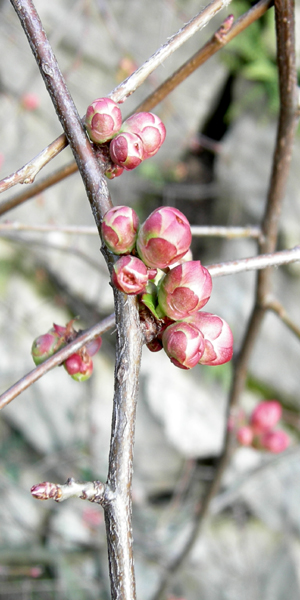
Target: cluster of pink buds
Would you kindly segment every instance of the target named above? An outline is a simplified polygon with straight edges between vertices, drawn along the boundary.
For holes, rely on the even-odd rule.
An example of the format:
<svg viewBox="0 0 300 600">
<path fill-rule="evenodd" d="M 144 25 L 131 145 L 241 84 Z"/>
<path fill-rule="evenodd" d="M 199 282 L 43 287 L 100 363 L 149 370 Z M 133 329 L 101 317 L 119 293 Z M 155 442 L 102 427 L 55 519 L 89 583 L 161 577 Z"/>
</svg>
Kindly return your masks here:
<svg viewBox="0 0 300 600">
<path fill-rule="evenodd" d="M 113 266 L 112 283 L 121 291 L 127 294 L 138 295 L 140 303 L 148 308 L 159 324 L 159 334 L 147 344 L 149 350 L 156 352 L 163 348 L 173 364 L 183 369 L 190 369 L 197 364 L 218 365 L 228 362 L 232 358 L 233 348 L 233 337 L 229 325 L 220 317 L 200 310 L 208 303 L 212 290 L 212 281 L 209 271 L 198 261 L 190 260 L 191 229 L 188 220 L 179 210 L 171 207 L 160 207 L 153 211 L 140 227 L 135 211 L 129 207 L 119 206 L 109 210 L 104 217 L 102 224 L 102 237 L 104 242 L 111 251 L 120 256 Z"/>
<path fill-rule="evenodd" d="M 290 440 L 286 432 L 277 427 L 282 415 L 282 408 L 279 402 L 274 400 L 260 402 L 255 408 L 248 419 L 243 415 L 240 416 L 239 421 L 235 427 L 237 440 L 243 446 L 249 446 L 261 450 L 265 450 L 274 453 L 279 453 L 285 450 L 290 445 Z"/>
<path fill-rule="evenodd" d="M 111 179 L 122 174 L 123 170 L 131 170 L 137 167 L 142 161 L 155 155 L 158 151 L 165 139 L 166 135 L 166 130 L 164 125 L 160 119 L 152 113 L 144 112 L 134 114 L 122 123 L 122 117 L 121 112 L 117 104 L 109 98 L 99 98 L 88 107 L 85 119 L 85 126 L 91 140 L 97 144 L 101 144 L 110 141 L 109 148 L 110 157 L 114 166 L 109 166 L 106 171 L 106 176 Z"/>
<path fill-rule="evenodd" d="M 32 345 L 31 353 L 35 364 L 38 365 L 42 363 L 67 344 L 76 339 L 80 332 L 75 331 L 73 326 L 74 320 L 70 320 L 65 327 L 55 324 L 47 333 L 42 335 L 35 339 Z M 99 336 L 82 347 L 78 351 L 67 358 L 63 363 L 66 370 L 75 381 L 85 381 L 90 377 L 93 371 L 93 362 L 91 357 L 100 349 L 102 341 L 101 337 Z"/>
</svg>

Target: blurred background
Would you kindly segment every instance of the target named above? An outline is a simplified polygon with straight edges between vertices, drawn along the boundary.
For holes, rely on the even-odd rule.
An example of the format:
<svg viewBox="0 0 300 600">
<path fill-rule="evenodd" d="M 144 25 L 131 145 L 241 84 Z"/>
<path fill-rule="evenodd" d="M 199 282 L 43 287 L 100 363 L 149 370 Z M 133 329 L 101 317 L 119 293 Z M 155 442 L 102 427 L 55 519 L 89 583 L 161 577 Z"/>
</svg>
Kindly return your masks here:
<svg viewBox="0 0 300 600">
<path fill-rule="evenodd" d="M 2 410 L 0 424 L 0 599 L 109 599 L 109 589 L 106 544 L 102 508 L 74 498 L 62 504 L 37 502 L 30 496 L 30 486 L 45 480 L 63 483 L 69 476 L 79 480 L 106 479 L 113 391 L 114 332 L 105 335 L 90 381 L 78 384 L 61 367 L 49 373 Z M 274 14 L 272 10 L 206 63 L 154 110 L 166 124 L 167 138 L 158 155 L 108 184 L 114 204 L 131 204 L 142 220 L 158 205 L 173 205 L 185 213 L 192 225 L 259 225 L 264 209 L 276 132 L 278 101 L 275 53 Z M 274 314 L 268 314 L 254 352 L 241 407 L 247 414 L 261 400 L 277 398 L 284 408 L 284 425 L 292 440 L 291 450 L 275 458 L 252 449 L 237 448 L 218 496 L 214 499 L 207 522 L 184 568 L 173 578 L 169 598 L 193 600 L 263 600 L 300 599 L 299 416 L 299 341 Z M 214 474 L 215 464 L 223 443 L 226 404 L 231 378 L 231 364 L 182 371 L 171 364 L 165 354 L 153 354 L 144 348 L 137 419 L 133 488 L 133 513 L 138 600 L 152 599 L 166 563 L 179 553 L 190 530 L 193 511 Z M 1 393 L 34 367 L 30 352 L 33 339 L 51 328 L 54 322 L 62 325 L 76 316 L 78 329 L 89 327 L 113 311 L 113 298 L 97 235 L 33 232 L 0 232 L 0 369 Z M 111 0 L 37 0 L 36 6 L 80 115 L 95 98 L 106 95 L 203 7 L 195 0 Z M 16 15 L 9 2 L 0 1 L 0 178 L 23 166 L 61 133 L 61 128 Z M 76 174 L 2 216 L 1 222 L 15 221 L 32 225 L 95 225 L 80 177 Z M 255 273 L 216 278 L 207 310 L 225 318 L 233 330 L 236 351 L 240 345 L 254 299 Z M 236 17 L 249 8 L 251 3 L 236 0 L 154 72 L 143 86 L 120 107 L 124 117 L 208 40 L 230 11 Z M 297 137 L 282 217 L 279 248 L 290 248 L 299 243 L 300 224 L 299 159 L 300 141 Z M 250 239 L 228 240 L 209 237 L 193 239 L 193 255 L 205 265 L 256 255 L 256 242 Z M 274 292 L 299 327 L 300 268 L 297 264 L 274 270 Z M 39 174 L 37 181 L 73 159 L 67 148 Z M 11 197 L 25 188 L 18 186 L 1 195 L 1 201 Z"/>
</svg>

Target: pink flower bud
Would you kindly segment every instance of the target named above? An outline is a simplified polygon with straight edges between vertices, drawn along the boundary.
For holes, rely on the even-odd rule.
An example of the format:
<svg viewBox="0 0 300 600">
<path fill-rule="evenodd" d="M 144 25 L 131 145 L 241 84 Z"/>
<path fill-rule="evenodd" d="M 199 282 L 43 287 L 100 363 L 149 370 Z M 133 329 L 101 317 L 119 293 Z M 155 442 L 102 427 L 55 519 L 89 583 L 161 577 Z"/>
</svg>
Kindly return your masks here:
<svg viewBox="0 0 300 600">
<path fill-rule="evenodd" d="M 92 375 L 93 369 L 93 363 L 92 359 L 88 355 L 83 358 L 80 354 L 75 353 L 68 357 L 64 363 L 64 366 L 66 370 L 71 376 L 74 380 L 81 382 L 85 381 Z"/>
<path fill-rule="evenodd" d="M 37 109 L 38 108 L 40 104 L 40 100 L 37 94 L 28 92 L 29 93 L 24 93 L 21 99 L 21 103 L 23 108 L 29 111 L 33 111 Z"/>
<path fill-rule="evenodd" d="M 127 170 L 131 170 L 137 167 L 141 163 L 144 158 L 144 153 L 142 141 L 140 137 L 132 133 L 123 132 L 119 134 L 111 141 L 109 150 L 112 161 L 121 167 Z"/>
<path fill-rule="evenodd" d="M 134 247 L 136 241 L 139 222 L 136 212 L 128 206 L 116 206 L 108 211 L 104 216 L 101 227 L 103 240 L 109 249 L 116 254 L 129 254 Z"/>
<path fill-rule="evenodd" d="M 114 265 L 112 276 L 112 283 L 121 291 L 130 295 L 140 294 L 144 289 L 148 281 L 148 273 L 147 268 L 143 262 L 135 256 L 127 255 L 119 258 Z"/>
<path fill-rule="evenodd" d="M 164 269 L 168 266 L 176 262 L 185 255 L 189 248 L 192 240 L 190 225 L 186 217 L 178 209 L 166 206 L 158 208 L 152 212 L 142 225 L 139 231 L 137 241 L 137 249 L 140 257 L 147 266 L 157 268 Z"/>
<path fill-rule="evenodd" d="M 260 439 L 260 446 L 265 449 L 272 453 L 279 453 L 284 451 L 290 444 L 290 440 L 288 436 L 284 431 L 280 430 L 273 431 L 265 431 Z"/>
<path fill-rule="evenodd" d="M 212 279 L 207 269 L 201 265 L 201 261 L 190 261 L 181 264 L 171 269 L 161 281 L 158 293 L 158 299 L 159 305 L 163 312 L 171 319 L 176 320 L 182 319 L 187 317 L 201 308 L 207 303 L 210 297 L 212 289 Z"/>
<path fill-rule="evenodd" d="M 58 349 L 64 345 L 64 341 L 54 330 L 50 330 L 50 332 L 40 336 L 34 340 L 31 350 L 32 357 L 35 364 L 38 365 L 42 363 L 59 350 Z"/>
<path fill-rule="evenodd" d="M 85 125 L 90 138 L 94 142 L 99 143 L 103 143 L 111 139 L 115 135 L 117 134 L 120 129 L 122 122 L 122 117 L 121 112 L 117 104 L 112 100 L 108 98 L 98 98 L 88 107 L 85 119 Z"/>
<path fill-rule="evenodd" d="M 139 136 L 142 140 L 144 151 L 144 159 L 148 158 L 156 154 L 164 141 L 166 136 L 166 129 L 159 117 L 151 113 L 145 112 L 137 113 L 128 118 L 123 124 L 121 130 L 123 132 L 133 133 Z"/>
<path fill-rule="evenodd" d="M 213 366 L 223 364 L 231 360 L 233 352 L 233 336 L 229 325 L 221 317 L 205 312 L 200 311 L 192 315 L 184 320 L 199 328 L 204 337 L 205 350 L 200 360 L 200 364 Z"/>
<path fill-rule="evenodd" d="M 244 446 L 250 446 L 252 443 L 254 435 L 251 427 L 246 425 L 241 427 L 237 430 L 236 436 L 239 443 Z"/>
<path fill-rule="evenodd" d="M 253 411 L 251 417 L 251 424 L 257 434 L 258 433 L 263 432 L 273 428 L 277 424 L 280 419 L 282 415 L 282 408 L 279 402 L 275 400 L 269 401 L 264 401 L 258 404 Z"/>
<path fill-rule="evenodd" d="M 204 350 L 204 340 L 200 331 L 191 324 L 183 322 L 177 322 L 172 324 L 164 330 L 162 337 L 163 346 L 166 353 L 174 365 L 183 369 L 189 369 L 198 364 Z"/>
<path fill-rule="evenodd" d="M 110 180 L 120 176 L 123 172 L 125 170 L 121 167 L 115 164 L 114 166 L 109 166 L 106 170 L 104 174 Z"/>
</svg>

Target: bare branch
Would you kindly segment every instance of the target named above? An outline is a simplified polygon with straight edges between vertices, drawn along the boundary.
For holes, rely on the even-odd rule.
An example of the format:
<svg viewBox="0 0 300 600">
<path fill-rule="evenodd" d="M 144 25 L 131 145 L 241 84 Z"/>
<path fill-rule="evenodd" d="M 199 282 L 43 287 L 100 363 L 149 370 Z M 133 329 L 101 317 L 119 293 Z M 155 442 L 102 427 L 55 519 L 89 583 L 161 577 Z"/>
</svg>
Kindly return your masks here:
<svg viewBox="0 0 300 600">
<path fill-rule="evenodd" d="M 45 500 L 52 499 L 57 502 L 61 502 L 70 498 L 75 497 L 95 503 L 102 504 L 105 502 L 106 486 L 99 481 L 87 482 L 82 483 L 80 482 L 76 482 L 73 478 L 69 478 L 65 484 L 57 484 L 49 482 L 43 482 L 32 486 L 31 493 L 33 497 L 39 500 Z"/>
<path fill-rule="evenodd" d="M 253 257 L 222 263 L 216 265 L 206 266 L 212 277 L 218 277 L 226 275 L 230 275 L 251 270 L 259 270 L 267 268 L 296 262 L 300 260 L 300 246 L 296 246 L 294 249 L 277 252 L 272 254 L 260 255 Z"/>
<path fill-rule="evenodd" d="M 21 204 L 27 200 L 41 193 L 45 190 L 74 173 L 78 170 L 76 162 L 74 161 L 69 164 L 59 169 L 52 174 L 44 178 L 39 182 L 34 184 L 23 192 L 5 200 L 0 203 L 0 215 L 1 215 Z M 0 192 L 11 187 L 17 183 L 23 183 L 21 181 L 13 183 L 7 187 L 5 182 L 9 181 L 13 181 L 13 174 L 9 177 L 4 179 L 0 183 Z"/>
<path fill-rule="evenodd" d="M 0 232 L 19 231 L 51 232 L 59 232 L 69 234 L 94 236 L 99 234 L 96 228 L 92 226 L 60 225 L 52 225 L 44 224 L 40 225 L 23 223 L 15 221 L 6 221 L 1 223 L 0 224 Z M 207 226 L 191 226 L 192 237 L 224 237 L 230 239 L 242 238 L 246 237 L 255 238 L 259 238 L 261 234 L 260 228 L 255 226 L 241 227 Z"/>
<path fill-rule="evenodd" d="M 0 396 L 0 409 L 4 408 L 4 407 L 36 381 L 53 368 L 60 365 L 71 355 L 79 350 L 84 345 L 110 329 L 114 326 L 115 321 L 114 314 L 112 314 L 97 324 L 90 328 L 80 335 L 72 342 L 64 347 L 55 354 L 22 378 Z"/>
<path fill-rule="evenodd" d="M 300 327 L 297 326 L 288 315 L 285 309 L 280 302 L 275 299 L 269 298 L 265 303 L 265 308 L 274 312 L 291 331 L 296 335 L 299 340 L 300 338 Z"/>
</svg>

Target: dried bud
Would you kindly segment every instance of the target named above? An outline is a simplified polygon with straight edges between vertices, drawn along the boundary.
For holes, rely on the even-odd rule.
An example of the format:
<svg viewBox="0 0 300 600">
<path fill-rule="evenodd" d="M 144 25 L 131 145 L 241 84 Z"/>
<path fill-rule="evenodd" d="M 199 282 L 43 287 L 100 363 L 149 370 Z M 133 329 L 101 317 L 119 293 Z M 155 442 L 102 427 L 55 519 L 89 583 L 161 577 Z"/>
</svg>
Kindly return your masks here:
<svg viewBox="0 0 300 600">
<path fill-rule="evenodd" d="M 88 107 L 85 119 L 85 125 L 89 136 L 93 142 L 99 143 L 103 143 L 111 139 L 115 135 L 117 134 L 121 127 L 122 123 L 122 117 L 121 112 L 117 104 L 112 100 L 108 98 L 98 98 Z"/>
<path fill-rule="evenodd" d="M 101 227 L 103 240 L 109 249 L 116 254 L 129 254 L 135 245 L 139 221 L 136 212 L 128 206 L 116 206 L 108 211 L 104 216 Z"/>
<path fill-rule="evenodd" d="M 281 417 L 282 413 L 282 408 L 279 402 L 275 400 L 269 401 L 264 401 L 258 404 L 253 411 L 251 417 L 251 425 L 255 430 L 256 433 L 260 433 L 268 430 L 273 428 L 277 424 Z"/>
<path fill-rule="evenodd" d="M 212 289 L 212 279 L 207 269 L 201 265 L 201 261 L 190 261 L 181 264 L 171 269 L 161 281 L 158 293 L 158 299 L 159 305 L 163 312 L 170 318 L 176 320 L 186 318 L 203 307 L 208 301 L 210 297 Z"/>
<path fill-rule="evenodd" d="M 260 446 L 266 450 L 272 453 L 279 453 L 284 451 L 290 444 L 290 440 L 288 436 L 284 431 L 280 430 L 273 431 L 265 431 L 260 439 Z"/>
<path fill-rule="evenodd" d="M 166 136 L 166 129 L 159 117 L 151 113 L 145 112 L 137 113 L 128 118 L 122 125 L 121 131 L 136 134 L 141 138 L 143 144 L 144 154 L 144 159 L 148 158 L 155 155 L 164 141 Z"/>
<path fill-rule="evenodd" d="M 137 249 L 140 256 L 143 261 L 147 266 L 157 268 L 163 269 L 176 262 L 185 255 L 189 248 L 192 239 L 190 225 L 186 217 L 178 209 L 171 207 L 160 207 L 152 212 L 142 225 L 139 231 L 137 241 Z"/>
<path fill-rule="evenodd" d="M 204 350 L 204 340 L 200 331 L 191 324 L 183 322 L 177 322 L 172 324 L 164 330 L 162 337 L 163 346 L 166 353 L 174 365 L 183 369 L 190 369 L 199 363 Z"/>
<path fill-rule="evenodd" d="M 93 370 L 93 362 L 90 356 L 87 354 L 83 356 L 79 353 L 75 353 L 68 357 L 64 363 L 64 366 L 66 370 L 73 379 L 77 381 L 82 382 L 90 378 L 92 374 Z"/>
<path fill-rule="evenodd" d="M 99 350 L 100 349 L 102 344 L 102 339 L 100 335 L 93 340 L 89 342 L 85 345 L 85 348 L 87 352 L 90 357 L 94 356 Z"/>
<path fill-rule="evenodd" d="M 150 342 L 146 344 L 148 349 L 152 352 L 157 352 L 163 349 L 163 347 L 162 343 L 160 339 L 156 337 Z"/>
<path fill-rule="evenodd" d="M 129 295 L 133 295 L 141 293 L 144 289 L 148 281 L 148 270 L 144 263 L 136 257 L 130 255 L 119 257 L 114 266 L 112 276 L 112 283 L 121 291 Z"/>
<path fill-rule="evenodd" d="M 143 145 L 140 137 L 132 133 L 128 133 L 124 132 L 119 134 L 111 141 L 109 150 L 112 161 L 126 170 L 131 170 L 137 167 L 141 163 L 144 158 L 144 154 Z"/>
<path fill-rule="evenodd" d="M 200 364 L 211 365 L 218 365 L 223 364 L 231 360 L 233 352 L 233 336 L 229 325 L 221 317 L 205 312 L 200 311 L 192 315 L 185 320 L 198 328 L 204 336 L 205 350 L 200 360 Z"/>
<path fill-rule="evenodd" d="M 246 425 L 241 427 L 237 430 L 236 436 L 239 443 L 244 446 L 249 446 L 252 444 L 254 436 L 252 428 Z"/>
</svg>

